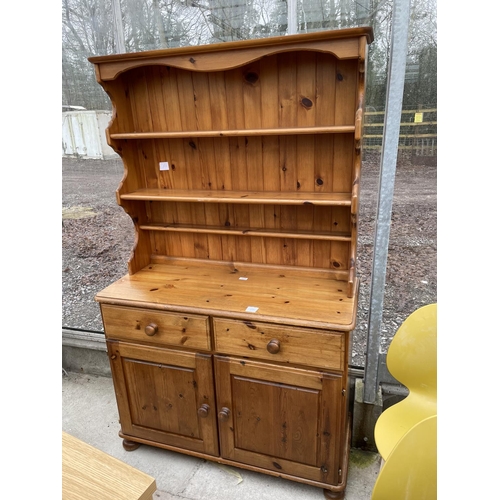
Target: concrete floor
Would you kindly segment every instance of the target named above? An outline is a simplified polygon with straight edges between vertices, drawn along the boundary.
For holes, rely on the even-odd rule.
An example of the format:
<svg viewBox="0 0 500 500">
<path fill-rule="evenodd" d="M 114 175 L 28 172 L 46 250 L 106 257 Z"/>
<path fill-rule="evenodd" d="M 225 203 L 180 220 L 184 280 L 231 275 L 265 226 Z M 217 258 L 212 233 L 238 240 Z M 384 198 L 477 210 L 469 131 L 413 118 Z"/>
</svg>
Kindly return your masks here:
<svg viewBox="0 0 500 500">
<path fill-rule="evenodd" d="M 115 397 L 111 378 L 70 372 L 62 376 L 62 430 L 154 477 L 158 489 L 154 496 L 154 500 L 231 500 L 237 499 L 279 500 L 284 499 L 319 500 L 324 499 L 322 489 L 241 469 L 226 466 L 181 454 L 143 445 L 133 452 L 126 452 L 118 435 L 120 429 Z M 346 500 L 370 500 L 371 494 L 380 466 L 380 455 L 353 449 L 351 451 L 347 486 L 345 496 Z"/>
</svg>

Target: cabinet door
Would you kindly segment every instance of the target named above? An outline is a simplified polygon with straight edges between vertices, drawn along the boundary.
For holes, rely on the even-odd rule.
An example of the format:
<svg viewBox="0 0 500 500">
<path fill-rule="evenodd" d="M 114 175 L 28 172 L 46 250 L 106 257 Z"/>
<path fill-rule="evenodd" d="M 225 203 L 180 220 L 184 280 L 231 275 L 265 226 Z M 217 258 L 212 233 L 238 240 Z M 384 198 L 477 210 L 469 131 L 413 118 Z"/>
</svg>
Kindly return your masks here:
<svg viewBox="0 0 500 500">
<path fill-rule="evenodd" d="M 216 412 L 213 383 L 213 372 L 211 356 L 162 348 L 141 346 L 115 341 L 107 341 L 108 349 L 123 434 L 130 438 L 137 437 L 172 446 L 218 456 Z"/>
<path fill-rule="evenodd" d="M 346 435 L 346 400 L 342 376 L 310 370 L 292 368 L 222 356 L 215 356 L 217 399 L 221 456 L 233 460 L 269 470 L 335 486 L 341 481 L 340 458 Z"/>
</svg>

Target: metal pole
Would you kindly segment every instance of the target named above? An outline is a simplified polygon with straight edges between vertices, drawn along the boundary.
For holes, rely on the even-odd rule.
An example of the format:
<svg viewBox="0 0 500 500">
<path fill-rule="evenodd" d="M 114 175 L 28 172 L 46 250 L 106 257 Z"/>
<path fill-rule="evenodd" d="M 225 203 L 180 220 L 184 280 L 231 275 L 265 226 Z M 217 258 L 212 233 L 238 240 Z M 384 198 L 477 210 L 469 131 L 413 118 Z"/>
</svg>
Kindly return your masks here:
<svg viewBox="0 0 500 500">
<path fill-rule="evenodd" d="M 114 23 L 115 33 L 116 49 L 117 53 L 124 53 L 127 51 L 125 50 L 124 35 L 122 17 L 121 9 L 120 0 L 112 0 L 113 5 Z"/>
<path fill-rule="evenodd" d="M 298 33 L 297 32 L 297 28 L 298 24 L 297 17 L 297 0 L 288 0 L 288 33 L 289 35 Z"/>
<path fill-rule="evenodd" d="M 386 103 L 379 184 L 377 215 L 376 222 L 368 323 L 368 331 L 364 386 L 364 403 L 375 404 L 378 390 L 378 370 L 380 351 L 380 339 L 387 260 L 394 186 L 397 158 L 407 53 L 410 0 L 394 0 L 389 64 L 388 73 Z"/>
</svg>

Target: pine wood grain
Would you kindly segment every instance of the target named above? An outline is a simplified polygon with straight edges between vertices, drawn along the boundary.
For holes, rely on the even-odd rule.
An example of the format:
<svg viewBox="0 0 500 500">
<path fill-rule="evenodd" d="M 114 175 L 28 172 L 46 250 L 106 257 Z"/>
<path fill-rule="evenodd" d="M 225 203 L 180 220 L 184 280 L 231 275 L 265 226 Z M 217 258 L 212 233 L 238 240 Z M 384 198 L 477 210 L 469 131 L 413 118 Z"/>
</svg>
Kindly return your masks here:
<svg viewBox="0 0 500 500">
<path fill-rule="evenodd" d="M 339 206 L 351 206 L 351 195 L 350 191 L 345 192 L 325 193 L 299 192 L 287 193 L 289 192 L 260 191 L 240 190 L 242 191 L 187 189 L 185 190 L 168 190 L 156 188 L 142 189 L 129 193 L 121 195 L 121 199 L 125 200 L 164 201 L 195 201 L 207 203 L 215 203 L 262 204 L 276 204 L 299 205 L 307 204 L 316 205 Z"/>
<path fill-rule="evenodd" d="M 282 229 L 278 230 L 264 228 L 260 229 L 246 228 L 228 228 L 223 226 L 203 225 L 185 225 L 173 223 L 153 223 L 148 225 L 140 225 L 141 229 L 149 231 L 165 231 L 172 232 L 195 233 L 199 232 L 213 234 L 229 234 L 245 236 L 262 236 L 274 238 L 285 238 L 315 240 L 315 239 L 322 240 L 351 241 L 350 233 L 338 234 L 333 234 L 328 232 L 298 231 L 287 231 Z"/>
<path fill-rule="evenodd" d="M 127 275 L 97 294 L 96 301 L 112 304 L 122 301 L 133 306 L 164 307 L 202 314 L 212 314 L 223 317 L 238 315 L 243 319 L 262 320 L 346 331 L 354 328 L 357 298 L 346 298 L 346 282 L 333 279 L 328 273 L 306 272 L 295 272 L 291 269 L 277 268 L 266 266 L 249 266 L 242 263 L 230 264 L 175 259 L 166 264 L 153 264 L 133 275 Z M 249 306 L 259 308 L 256 313 L 245 312 Z"/>
<path fill-rule="evenodd" d="M 138 164 L 143 175 L 139 177 L 129 168 L 119 191 L 119 202 L 164 201 L 194 203 L 158 207 L 147 203 L 144 215 L 130 214 L 139 222 L 138 245 L 129 268 L 132 273 L 140 269 L 136 253 L 143 253 L 140 246 L 143 238 L 148 238 L 152 254 L 206 259 L 251 262 L 274 265 L 313 266 L 324 268 L 348 269 L 350 264 L 350 243 L 344 240 L 344 232 L 335 230 L 339 217 L 331 212 L 323 212 L 321 217 L 302 204 L 345 206 L 357 203 L 352 184 L 354 134 L 357 129 L 354 105 L 356 101 L 356 60 L 339 61 L 330 53 L 297 50 L 273 54 L 237 68 L 210 72 L 199 72 L 168 66 L 139 66 L 119 75 L 129 92 L 131 118 L 121 123 L 133 126 L 127 132 L 114 125 L 111 140 L 122 146 L 126 165 Z M 163 223 L 184 229 L 180 231 L 150 231 L 143 237 L 143 228 L 160 228 Z M 169 170 L 158 169 L 161 162 L 168 162 Z M 209 230 L 223 224 L 230 229 Z M 215 206 L 227 202 L 235 206 Z M 331 237 L 320 237 L 331 231 Z"/>
<path fill-rule="evenodd" d="M 123 160 L 124 175 L 116 193 L 117 201 L 134 221 L 135 241 L 128 274 L 98 293 L 121 423 L 121 437 L 321 487 L 341 497 L 346 484 L 349 441 L 348 354 L 356 317 L 359 284 L 356 275 L 357 232 L 367 46 L 374 36 L 370 28 L 355 28 L 280 37 L 91 58 L 98 80 L 113 101 L 113 117 L 106 132 L 108 141 Z"/>
<path fill-rule="evenodd" d="M 112 306 L 102 303 L 101 308 L 106 337 L 131 341 L 146 342 L 161 345 L 167 345 L 185 347 L 194 349 L 207 350 L 211 348 L 208 317 L 165 313 L 141 308 L 128 308 Z M 152 324 L 157 328 L 153 334 L 145 329 Z"/>
<path fill-rule="evenodd" d="M 160 64 L 188 69 L 192 71 L 209 71 L 225 69 L 240 66 L 269 54 L 293 50 L 310 50 L 312 41 L 316 50 L 333 54 L 340 59 L 347 58 L 357 58 L 359 54 L 359 37 L 366 37 L 369 43 L 373 40 L 373 30 L 367 27 L 340 30 L 307 34 L 301 34 L 283 37 L 277 37 L 207 45 L 196 48 L 197 59 L 193 58 L 193 49 L 189 47 L 165 50 L 146 51 L 141 53 L 135 53 L 105 56 L 97 56 L 89 58 L 90 63 L 99 64 L 99 81 L 111 80 L 117 77 L 122 72 L 145 65 Z"/>
<path fill-rule="evenodd" d="M 169 445 L 214 455 L 218 455 L 218 447 L 212 362 L 209 355 L 135 344 L 108 339 L 107 344 L 119 411 L 122 431 L 127 434 Z M 198 411 L 204 403 L 210 407 L 205 418 L 200 417 Z"/>
<path fill-rule="evenodd" d="M 262 323 L 257 321 L 242 321 L 214 318 L 214 329 L 215 349 L 220 353 L 225 353 L 240 356 L 246 356 L 280 362 L 285 362 L 306 365 L 333 370 L 343 370 L 345 343 L 343 333 L 335 333 L 330 331 L 296 328 L 292 329 L 285 326 Z M 277 341 L 279 345 L 279 351 L 271 354 L 267 348 L 270 341 Z"/>
<path fill-rule="evenodd" d="M 117 140 L 118 139 L 161 139 L 190 138 L 208 138 L 231 137 L 269 136 L 284 135 L 300 135 L 323 134 L 343 134 L 355 132 L 356 128 L 355 125 L 345 125 L 343 126 L 323 126 L 295 127 L 263 128 L 222 129 L 208 130 L 189 129 L 185 131 L 180 130 L 176 131 L 168 132 L 155 131 L 151 132 L 128 132 L 114 133 L 110 134 L 111 139 Z"/>
<path fill-rule="evenodd" d="M 267 470 L 275 471 L 320 482 L 327 482 L 333 485 L 338 484 L 338 466 L 340 459 L 336 450 L 337 442 L 333 438 L 337 424 L 336 407 L 346 398 L 342 394 L 342 377 L 322 374 L 313 370 L 289 369 L 259 362 L 228 357 L 215 356 L 218 408 L 227 408 L 230 417 L 226 420 L 219 420 L 221 447 L 221 456 Z M 329 397 L 323 396 L 326 389 Z"/>
</svg>

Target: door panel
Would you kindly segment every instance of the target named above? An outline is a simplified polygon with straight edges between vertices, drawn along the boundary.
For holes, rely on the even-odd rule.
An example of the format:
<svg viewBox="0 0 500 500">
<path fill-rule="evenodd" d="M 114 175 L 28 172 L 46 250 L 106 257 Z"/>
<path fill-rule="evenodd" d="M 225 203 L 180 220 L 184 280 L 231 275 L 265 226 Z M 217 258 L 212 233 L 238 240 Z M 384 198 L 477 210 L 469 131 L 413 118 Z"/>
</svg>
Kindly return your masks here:
<svg viewBox="0 0 500 500">
<path fill-rule="evenodd" d="M 263 468 L 309 479 L 331 485 L 338 484 L 342 439 L 346 418 L 344 414 L 346 409 L 342 375 L 338 375 L 309 370 L 292 368 L 222 356 L 215 356 L 215 362 L 221 457 Z"/>
<path fill-rule="evenodd" d="M 214 455 L 218 454 L 216 414 L 216 405 L 213 387 L 213 374 L 211 357 L 206 355 L 142 346 L 138 346 L 116 341 L 107 341 L 122 430 L 124 434 L 132 438 L 135 436 L 173 446 Z"/>
<path fill-rule="evenodd" d="M 258 452 L 277 457 L 317 466 L 318 436 L 318 408 L 320 395 L 320 391 L 234 376 L 232 379 L 233 409 L 236 421 L 235 428 L 235 448 Z"/>
<path fill-rule="evenodd" d="M 185 390 L 195 379 L 194 369 L 187 369 L 179 367 L 149 363 L 138 360 L 124 358 L 123 363 L 124 376 L 129 390 L 129 400 L 132 424 L 140 426 L 163 430 L 167 432 L 200 438 L 197 414 L 196 397 L 195 390 Z"/>
</svg>

